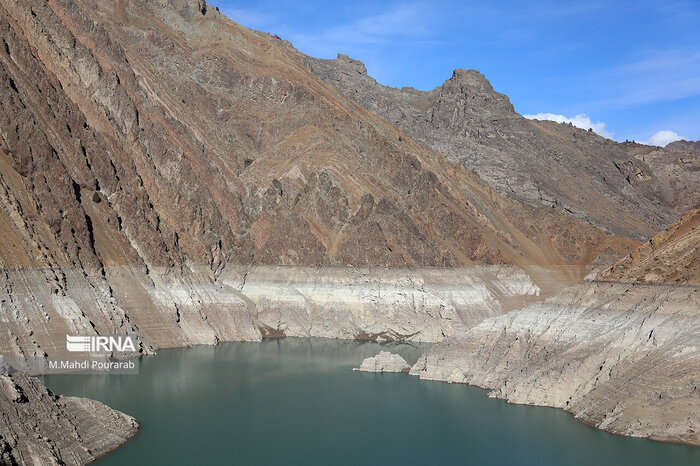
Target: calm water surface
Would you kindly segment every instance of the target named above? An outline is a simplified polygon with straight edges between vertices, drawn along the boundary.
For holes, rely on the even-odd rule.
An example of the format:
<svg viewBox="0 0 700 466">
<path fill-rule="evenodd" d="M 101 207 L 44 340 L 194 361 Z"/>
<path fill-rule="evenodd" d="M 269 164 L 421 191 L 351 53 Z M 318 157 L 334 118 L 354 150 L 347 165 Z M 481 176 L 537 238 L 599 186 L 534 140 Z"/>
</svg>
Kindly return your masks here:
<svg viewBox="0 0 700 466">
<path fill-rule="evenodd" d="M 314 339 L 308 340 L 283 339 L 252 343 L 225 343 L 214 347 L 162 350 L 158 355 L 140 358 L 140 375 L 51 375 L 43 380 L 56 393 L 94 398 L 137 418 L 142 428 L 137 437 L 96 464 L 100 465 L 173 464 L 434 464 L 670 465 L 700 464 L 700 448 L 614 436 L 582 425 L 565 412 L 556 409 L 514 405 L 486 397 L 486 391 L 469 386 L 423 381 L 406 374 L 372 374 L 351 371 L 364 359 L 384 349 L 399 352 L 412 364 L 426 347 Z"/>
</svg>

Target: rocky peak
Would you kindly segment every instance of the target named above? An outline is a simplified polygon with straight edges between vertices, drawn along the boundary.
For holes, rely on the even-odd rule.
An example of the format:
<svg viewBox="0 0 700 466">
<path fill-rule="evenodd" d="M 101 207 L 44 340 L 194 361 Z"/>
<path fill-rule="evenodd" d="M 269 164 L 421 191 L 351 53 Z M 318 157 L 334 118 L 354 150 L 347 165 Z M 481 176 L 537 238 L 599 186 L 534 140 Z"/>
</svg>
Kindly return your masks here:
<svg viewBox="0 0 700 466">
<path fill-rule="evenodd" d="M 651 234 L 669 225 L 681 214 L 698 205 L 696 158 L 690 156 L 697 146 L 687 142 L 671 143 L 665 150 L 631 143 L 620 144 L 566 124 L 528 120 L 518 114 L 507 96 L 496 91 L 484 75 L 475 70 L 456 69 L 442 85 L 428 92 L 407 88 L 397 89 L 379 84 L 370 76 L 340 70 L 339 60 L 320 60 L 307 57 L 307 65 L 318 76 L 364 108 L 382 117 L 449 159 L 475 171 L 501 194 L 534 207 L 544 206 L 557 209 L 615 234 L 646 240 Z"/>
<path fill-rule="evenodd" d="M 450 108 L 458 106 L 468 113 L 475 112 L 480 115 L 491 114 L 505 114 L 510 115 L 514 113 L 514 108 L 507 96 L 496 92 L 491 84 L 482 73 L 476 70 L 455 69 L 450 79 L 446 80 L 444 84 L 432 91 L 439 94 L 438 104 L 447 103 Z M 451 119 L 452 114 L 448 114 Z"/>
<path fill-rule="evenodd" d="M 367 76 L 367 71 L 366 67 L 362 61 L 353 58 L 343 54 L 338 53 L 336 59 L 337 65 L 345 71 L 364 76 Z"/>
<path fill-rule="evenodd" d="M 471 69 L 454 69 L 452 76 L 445 84 L 455 84 L 488 90 L 494 90 L 491 84 L 485 76 L 477 70 Z"/>
<path fill-rule="evenodd" d="M 664 150 L 671 152 L 688 152 L 696 155 L 700 155 L 700 140 L 696 141 L 679 140 L 671 143 L 665 146 Z"/>
</svg>

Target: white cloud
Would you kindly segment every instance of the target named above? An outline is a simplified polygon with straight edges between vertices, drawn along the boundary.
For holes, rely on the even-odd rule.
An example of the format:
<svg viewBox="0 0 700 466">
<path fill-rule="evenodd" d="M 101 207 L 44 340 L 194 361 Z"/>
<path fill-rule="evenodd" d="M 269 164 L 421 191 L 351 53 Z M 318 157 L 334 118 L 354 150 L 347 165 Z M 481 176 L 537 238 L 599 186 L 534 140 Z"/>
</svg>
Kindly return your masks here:
<svg viewBox="0 0 700 466">
<path fill-rule="evenodd" d="M 529 119 L 546 120 L 554 121 L 560 123 L 570 123 L 574 126 L 583 129 L 591 129 L 598 134 L 607 138 L 612 138 L 612 133 L 606 130 L 606 124 L 600 121 L 594 122 L 585 114 L 578 114 L 573 117 L 566 117 L 565 115 L 548 113 L 540 113 L 536 114 L 527 114 L 522 116 Z"/>
<path fill-rule="evenodd" d="M 661 130 L 657 132 L 646 141 L 641 142 L 645 144 L 664 147 L 668 144 L 672 142 L 680 140 L 685 139 L 684 137 L 679 135 L 675 132 L 670 130 Z"/>
</svg>

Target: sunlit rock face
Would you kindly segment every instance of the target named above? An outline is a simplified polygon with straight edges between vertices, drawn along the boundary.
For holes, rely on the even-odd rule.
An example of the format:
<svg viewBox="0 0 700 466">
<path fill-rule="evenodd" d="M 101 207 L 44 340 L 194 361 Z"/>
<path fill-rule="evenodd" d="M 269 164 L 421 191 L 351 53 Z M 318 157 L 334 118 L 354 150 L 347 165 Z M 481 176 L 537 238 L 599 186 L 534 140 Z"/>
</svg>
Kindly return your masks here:
<svg viewBox="0 0 700 466">
<path fill-rule="evenodd" d="M 606 269 L 600 271 L 596 277 L 605 280 L 630 282 L 667 283 L 700 285 L 700 218 L 700 209 L 694 209 L 664 231 L 657 234 L 631 254 Z"/>
<path fill-rule="evenodd" d="M 569 288 L 544 302 L 486 320 L 466 333 L 448 339 L 430 349 L 412 368 L 411 373 L 426 379 L 472 384 L 491 389 L 491 395 L 519 403 L 558 407 L 568 410 L 584 422 L 615 433 L 695 444 L 700 444 L 700 398 L 697 393 L 700 369 L 700 288 L 679 286 L 607 283 L 587 283 Z"/>
<path fill-rule="evenodd" d="M 55 464 L 80 465 L 90 462 L 123 444 L 137 433 L 139 426 L 132 417 L 110 408 L 99 402 L 82 398 L 57 396 L 43 386 L 38 379 L 20 374 L 14 374 L 10 376 L 0 375 L 0 411 L 3 415 L 3 421 L 0 425 L 0 465 L 51 465 Z"/>
<path fill-rule="evenodd" d="M 381 373 L 386 372 L 409 372 L 410 367 L 403 357 L 397 354 L 393 354 L 387 351 L 383 351 L 373 357 L 370 357 L 363 360 L 359 368 L 355 369 L 364 372 L 377 372 Z"/>
</svg>

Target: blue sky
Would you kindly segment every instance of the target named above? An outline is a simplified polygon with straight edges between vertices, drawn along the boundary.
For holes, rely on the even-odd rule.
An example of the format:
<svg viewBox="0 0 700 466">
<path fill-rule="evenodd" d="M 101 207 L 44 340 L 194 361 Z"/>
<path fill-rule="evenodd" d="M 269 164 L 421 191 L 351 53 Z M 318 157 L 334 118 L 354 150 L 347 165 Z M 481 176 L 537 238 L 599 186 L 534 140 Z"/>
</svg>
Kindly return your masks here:
<svg viewBox="0 0 700 466">
<path fill-rule="evenodd" d="M 251 1 L 209 0 L 241 25 L 280 35 L 302 52 L 315 57 L 334 58 L 339 52 L 364 61 L 370 74 L 381 83 L 395 87 L 410 86 L 427 91 L 445 82 L 455 68 L 474 68 L 484 73 L 498 91 L 507 94 L 519 113 L 528 115 L 549 114 L 552 119 L 567 119 L 582 127 L 592 126 L 597 132 L 617 140 L 651 141 L 662 144 L 674 138 L 670 132 L 654 136 L 659 131 L 671 132 L 691 140 L 700 139 L 700 0 L 570 1 L 558 0 L 482 2 L 456 1 L 375 2 L 371 1 L 340 2 L 304 1 Z"/>
</svg>

